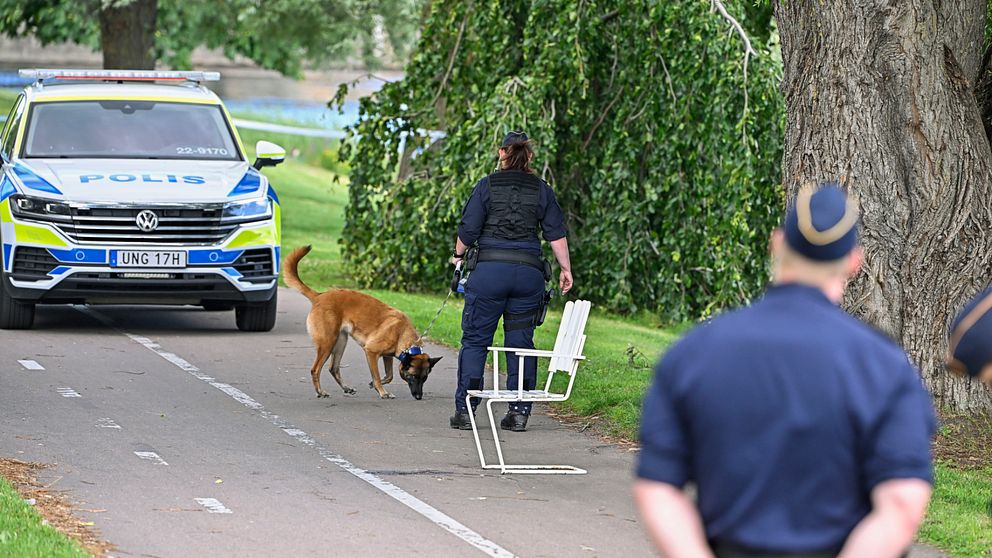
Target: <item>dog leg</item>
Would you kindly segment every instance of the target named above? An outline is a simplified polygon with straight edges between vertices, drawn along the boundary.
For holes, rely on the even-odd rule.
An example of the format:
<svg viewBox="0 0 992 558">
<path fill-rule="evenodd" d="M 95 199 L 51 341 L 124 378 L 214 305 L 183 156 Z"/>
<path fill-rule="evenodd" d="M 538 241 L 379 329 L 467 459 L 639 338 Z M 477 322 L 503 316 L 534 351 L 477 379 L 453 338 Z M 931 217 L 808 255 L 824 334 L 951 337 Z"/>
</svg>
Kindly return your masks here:
<svg viewBox="0 0 992 558">
<path fill-rule="evenodd" d="M 345 331 L 341 331 L 333 348 L 333 360 L 330 370 L 332 375 L 342 389 L 345 394 L 352 395 L 356 393 L 355 389 L 343 383 L 341 378 L 340 367 L 342 359 L 348 340 L 348 335 Z"/>
<path fill-rule="evenodd" d="M 382 383 L 387 384 L 391 383 L 393 379 L 393 357 L 385 356 L 382 358 L 385 372 L 385 376 Z"/>
<path fill-rule="evenodd" d="M 393 379 L 393 357 L 389 356 L 383 356 L 382 359 L 383 365 L 385 372 L 385 377 L 381 380 L 383 385 L 391 383 Z M 370 389 L 374 389 L 374 383 L 370 381 L 369 386 Z"/>
<path fill-rule="evenodd" d="M 378 367 L 378 362 L 380 355 L 366 351 L 367 360 L 369 365 L 371 375 L 373 382 L 373 387 L 379 394 L 380 398 L 385 399 L 391 399 L 395 397 L 386 391 L 382 386 L 382 381 L 380 378 Z"/>
<path fill-rule="evenodd" d="M 321 389 L 320 379 L 321 371 L 324 364 L 331 355 L 331 350 L 327 347 L 320 347 L 319 345 L 316 358 L 311 369 L 312 382 L 316 391 L 318 398 L 330 396 Z"/>
</svg>

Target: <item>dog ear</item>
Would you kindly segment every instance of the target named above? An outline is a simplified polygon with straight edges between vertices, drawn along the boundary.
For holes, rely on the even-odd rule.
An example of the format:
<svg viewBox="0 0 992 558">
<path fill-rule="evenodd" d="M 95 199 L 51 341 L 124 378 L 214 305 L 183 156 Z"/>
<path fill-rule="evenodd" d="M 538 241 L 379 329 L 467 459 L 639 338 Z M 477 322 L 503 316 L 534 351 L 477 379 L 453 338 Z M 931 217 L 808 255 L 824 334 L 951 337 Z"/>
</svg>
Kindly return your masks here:
<svg viewBox="0 0 992 558">
<path fill-rule="evenodd" d="M 444 357 L 437 357 L 435 358 L 429 358 L 429 365 L 430 369 L 434 369 L 432 368 Z"/>
</svg>

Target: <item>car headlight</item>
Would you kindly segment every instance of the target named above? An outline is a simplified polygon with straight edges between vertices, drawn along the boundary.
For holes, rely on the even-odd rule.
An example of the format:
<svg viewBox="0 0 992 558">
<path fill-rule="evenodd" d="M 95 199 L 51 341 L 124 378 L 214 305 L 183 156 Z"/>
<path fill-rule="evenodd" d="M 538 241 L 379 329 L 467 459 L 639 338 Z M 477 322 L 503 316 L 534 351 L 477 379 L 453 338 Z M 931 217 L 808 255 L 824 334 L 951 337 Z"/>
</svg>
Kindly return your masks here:
<svg viewBox="0 0 992 558">
<path fill-rule="evenodd" d="M 37 218 L 49 218 L 53 219 L 68 218 L 71 214 L 71 210 L 69 204 L 62 202 L 40 198 L 36 198 L 20 195 L 14 195 L 10 197 L 12 211 L 16 215 Z"/>
<path fill-rule="evenodd" d="M 223 211 L 223 218 L 238 219 L 250 218 L 259 219 L 265 218 L 272 215 L 272 209 L 270 200 L 266 199 L 237 203 L 230 203 L 225 205 Z"/>
</svg>

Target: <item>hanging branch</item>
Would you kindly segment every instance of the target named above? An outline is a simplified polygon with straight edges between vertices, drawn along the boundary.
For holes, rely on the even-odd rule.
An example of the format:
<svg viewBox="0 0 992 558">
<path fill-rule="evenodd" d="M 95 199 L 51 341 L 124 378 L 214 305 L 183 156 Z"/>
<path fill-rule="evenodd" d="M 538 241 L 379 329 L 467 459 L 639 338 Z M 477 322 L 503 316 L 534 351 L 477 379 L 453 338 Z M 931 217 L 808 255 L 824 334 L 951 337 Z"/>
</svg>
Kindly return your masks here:
<svg viewBox="0 0 992 558">
<path fill-rule="evenodd" d="M 742 140 L 746 142 L 746 117 L 748 109 L 748 100 L 747 77 L 748 65 L 750 57 L 758 57 L 757 52 L 753 49 L 752 44 L 739 22 L 732 16 L 727 11 L 721 0 L 711 0 L 711 9 L 719 12 L 721 16 L 729 22 L 743 41 L 745 49 L 743 69 L 744 81 L 744 109 L 742 115 Z"/>
<path fill-rule="evenodd" d="M 471 4 L 466 11 L 466 13 L 461 22 L 458 32 L 455 44 L 450 53 L 447 68 L 435 95 L 430 104 L 431 107 L 435 106 L 445 88 L 449 78 L 453 69 L 455 59 L 460 47 L 467 21 L 472 12 Z"/>
</svg>

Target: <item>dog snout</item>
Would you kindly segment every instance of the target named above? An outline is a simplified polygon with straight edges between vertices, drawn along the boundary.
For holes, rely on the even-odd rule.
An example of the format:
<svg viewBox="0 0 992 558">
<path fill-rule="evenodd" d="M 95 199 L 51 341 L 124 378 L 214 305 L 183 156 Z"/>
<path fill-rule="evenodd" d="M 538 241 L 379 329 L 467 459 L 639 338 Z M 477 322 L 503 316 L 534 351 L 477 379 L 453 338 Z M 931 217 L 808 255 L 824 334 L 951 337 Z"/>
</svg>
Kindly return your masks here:
<svg viewBox="0 0 992 558">
<path fill-rule="evenodd" d="M 423 382 L 418 381 L 414 378 L 407 382 L 411 391 L 411 395 L 417 400 L 421 400 L 423 396 Z"/>
</svg>

